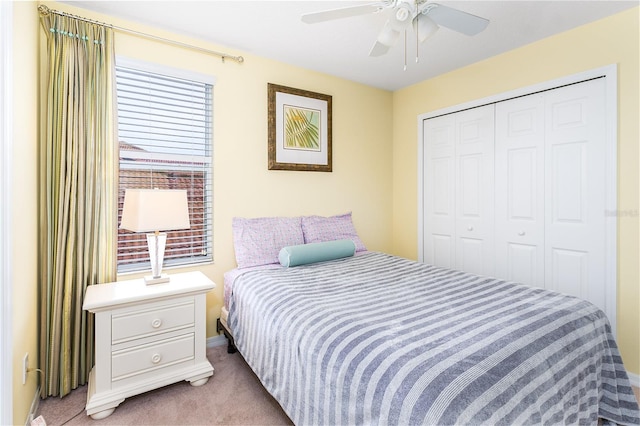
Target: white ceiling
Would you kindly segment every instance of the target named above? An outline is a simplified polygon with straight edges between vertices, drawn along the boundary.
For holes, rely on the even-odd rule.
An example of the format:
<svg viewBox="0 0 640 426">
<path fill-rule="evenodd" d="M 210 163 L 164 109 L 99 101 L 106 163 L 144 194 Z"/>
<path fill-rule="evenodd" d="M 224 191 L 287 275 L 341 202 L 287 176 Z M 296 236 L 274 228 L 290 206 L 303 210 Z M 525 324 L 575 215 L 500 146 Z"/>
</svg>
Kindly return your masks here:
<svg viewBox="0 0 640 426">
<path fill-rule="evenodd" d="M 407 70 L 403 71 L 404 51 L 402 39 L 385 56 L 374 58 L 367 55 L 386 19 L 389 11 L 315 24 L 302 23 L 300 16 L 305 13 L 369 3 L 365 1 L 243 1 L 76 1 L 70 0 L 64 2 L 83 8 L 158 27 L 212 42 L 227 48 L 230 54 L 252 54 L 307 68 L 387 90 L 396 90 L 470 64 L 639 5 L 639 0 L 605 1 L 546 1 L 542 0 L 476 1 L 442 0 L 441 4 L 486 18 L 491 21 L 486 30 L 478 35 L 471 37 L 443 28 L 419 47 L 419 63 L 415 64 L 416 48 L 412 30 L 407 32 Z"/>
</svg>

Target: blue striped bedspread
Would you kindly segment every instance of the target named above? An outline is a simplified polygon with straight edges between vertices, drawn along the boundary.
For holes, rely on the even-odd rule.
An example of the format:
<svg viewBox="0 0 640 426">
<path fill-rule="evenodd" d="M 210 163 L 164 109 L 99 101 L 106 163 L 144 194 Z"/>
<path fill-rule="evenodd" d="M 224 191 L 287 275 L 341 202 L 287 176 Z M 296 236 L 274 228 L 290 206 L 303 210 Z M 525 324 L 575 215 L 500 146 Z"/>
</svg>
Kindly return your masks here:
<svg viewBox="0 0 640 426">
<path fill-rule="evenodd" d="M 229 310 L 229 322 L 239 351 L 264 385 L 296 425 L 345 425 L 562 424 L 597 424 L 598 417 L 622 424 L 640 424 L 639 410 L 605 313 L 586 301 L 550 291 L 436 267 L 381 253 L 370 252 L 360 256 L 298 267 L 246 272 L 234 281 Z"/>
</svg>

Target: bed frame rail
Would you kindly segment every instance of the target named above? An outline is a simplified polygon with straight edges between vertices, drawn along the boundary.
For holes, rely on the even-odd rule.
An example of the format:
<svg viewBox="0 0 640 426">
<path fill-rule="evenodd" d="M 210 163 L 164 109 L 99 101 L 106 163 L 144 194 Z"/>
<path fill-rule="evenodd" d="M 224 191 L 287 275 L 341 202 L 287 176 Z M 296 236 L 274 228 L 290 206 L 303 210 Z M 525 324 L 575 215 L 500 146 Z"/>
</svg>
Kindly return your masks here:
<svg viewBox="0 0 640 426">
<path fill-rule="evenodd" d="M 216 327 L 218 334 L 222 331 L 224 335 L 228 340 L 228 342 L 227 353 L 231 354 L 237 352 L 237 348 L 236 348 L 233 336 L 230 331 L 222 322 L 220 318 L 218 318 L 216 323 Z"/>
</svg>

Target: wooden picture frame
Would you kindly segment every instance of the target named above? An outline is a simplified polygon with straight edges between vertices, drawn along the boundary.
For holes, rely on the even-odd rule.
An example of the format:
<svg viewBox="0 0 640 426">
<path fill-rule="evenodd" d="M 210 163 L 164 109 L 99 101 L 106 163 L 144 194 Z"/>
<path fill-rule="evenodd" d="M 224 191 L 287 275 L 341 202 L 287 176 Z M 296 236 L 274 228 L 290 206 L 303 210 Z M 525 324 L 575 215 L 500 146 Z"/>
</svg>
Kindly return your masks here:
<svg viewBox="0 0 640 426">
<path fill-rule="evenodd" d="M 332 97 L 329 95 L 268 83 L 268 170 L 275 170 L 314 171 L 332 172 Z"/>
</svg>

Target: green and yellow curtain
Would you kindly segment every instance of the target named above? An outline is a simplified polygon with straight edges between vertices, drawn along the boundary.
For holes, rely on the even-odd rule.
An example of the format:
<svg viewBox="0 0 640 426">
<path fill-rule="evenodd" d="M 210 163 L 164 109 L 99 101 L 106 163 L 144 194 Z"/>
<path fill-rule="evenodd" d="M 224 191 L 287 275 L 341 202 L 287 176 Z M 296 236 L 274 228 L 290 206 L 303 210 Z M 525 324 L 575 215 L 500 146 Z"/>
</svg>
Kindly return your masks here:
<svg viewBox="0 0 640 426">
<path fill-rule="evenodd" d="M 47 38 L 48 80 L 46 87 L 46 112 L 42 122 L 45 127 L 40 146 L 40 192 L 39 196 L 40 224 L 39 276 L 40 356 L 39 362 L 44 378 L 41 389 L 41 397 L 63 395 L 86 382 L 94 361 L 93 316 L 81 309 L 87 286 L 116 280 L 117 184 L 118 160 L 115 125 L 113 29 L 102 25 L 52 13 L 41 15 L 41 22 Z"/>
</svg>

